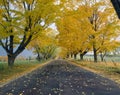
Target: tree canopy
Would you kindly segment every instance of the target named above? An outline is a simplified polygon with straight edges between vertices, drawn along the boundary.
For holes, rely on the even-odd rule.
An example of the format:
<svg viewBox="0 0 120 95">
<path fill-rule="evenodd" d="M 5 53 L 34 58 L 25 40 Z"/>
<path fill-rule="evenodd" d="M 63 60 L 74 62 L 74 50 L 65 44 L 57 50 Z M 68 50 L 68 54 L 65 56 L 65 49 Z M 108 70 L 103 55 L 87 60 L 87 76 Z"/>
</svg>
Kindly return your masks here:
<svg viewBox="0 0 120 95">
<path fill-rule="evenodd" d="M 60 45 L 61 46 L 67 49 L 68 53 L 72 53 L 75 54 L 80 53 L 82 58 L 84 54 L 85 54 L 89 51 L 93 51 L 94 55 L 94 61 L 97 62 L 97 55 L 106 51 L 107 52 L 113 50 L 119 46 L 119 42 L 115 39 L 119 36 L 119 22 L 112 7 L 111 6 L 110 2 L 102 0 L 101 1 L 83 0 L 79 0 L 77 5 L 71 8 L 67 7 L 61 18 L 57 23 L 57 27 L 59 31 L 60 32 L 58 36 Z M 110 46 L 107 46 L 108 45 Z"/>
<path fill-rule="evenodd" d="M 11 66 L 13 65 L 15 59 L 25 48 L 30 42 L 30 41 L 38 36 L 40 32 L 46 29 L 52 23 L 56 20 L 57 14 L 58 12 L 59 14 L 59 5 L 55 3 L 57 2 L 54 0 L 1 0 L 0 3 L 0 31 L 1 35 L 0 38 L 0 43 L 7 53 L 8 57 L 8 65 Z M 17 48 L 14 48 L 15 47 Z"/>
<path fill-rule="evenodd" d="M 7 54 L 8 58 L 8 65 L 11 66 L 15 63 L 14 62 L 15 58 L 26 48 L 31 41 L 37 38 L 36 42 L 33 41 L 34 45 L 30 45 L 33 46 L 33 48 L 36 43 L 42 51 L 43 46 L 44 47 L 43 52 L 44 50 L 44 53 L 49 51 L 48 47 L 49 48 L 53 48 L 54 47 L 50 44 L 57 40 L 59 42 L 59 46 L 62 47 L 65 52 L 61 54 L 66 54 L 66 56 L 80 54 L 81 59 L 83 59 L 83 57 L 87 52 L 92 51 L 94 54 L 94 61 L 97 62 L 97 56 L 99 53 L 103 55 L 107 52 L 113 50 L 119 46 L 119 42 L 115 39 L 119 36 L 119 25 L 120 25 L 114 10 L 109 0 L 1 0 L 0 3 L 0 34 L 1 32 L 0 39 L 0 45 L 3 47 Z M 50 39 L 55 37 L 53 36 L 55 35 L 50 35 L 53 34 L 48 32 L 47 37 L 45 32 L 46 31 L 51 31 L 48 29 L 53 23 L 56 25 L 58 33 L 56 40 Z M 51 36 L 51 38 L 48 37 Z"/>
</svg>

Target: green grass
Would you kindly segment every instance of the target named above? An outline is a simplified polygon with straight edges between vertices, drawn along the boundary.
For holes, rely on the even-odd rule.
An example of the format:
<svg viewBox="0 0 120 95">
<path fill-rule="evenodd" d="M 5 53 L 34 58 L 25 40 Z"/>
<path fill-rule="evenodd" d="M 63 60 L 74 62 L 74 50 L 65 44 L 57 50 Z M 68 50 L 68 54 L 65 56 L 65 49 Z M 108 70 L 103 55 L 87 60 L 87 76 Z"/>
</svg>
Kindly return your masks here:
<svg viewBox="0 0 120 95">
<path fill-rule="evenodd" d="M 120 62 L 120 56 L 114 56 L 110 55 L 112 56 L 105 56 L 104 60 L 107 62 L 112 62 L 112 61 L 116 62 Z M 85 60 L 94 61 L 93 56 L 91 55 L 85 55 L 84 58 Z M 98 56 L 98 61 L 101 61 L 101 59 L 99 55 Z M 79 59 L 79 55 L 77 58 Z"/>
<path fill-rule="evenodd" d="M 120 73 L 120 68 L 119 63 L 116 63 L 116 65 L 113 63 L 108 62 L 106 63 L 99 62 L 97 63 L 84 61 L 83 62 L 75 61 L 77 64 L 82 66 L 87 67 L 91 69 L 102 71 L 106 72 L 115 73 Z"/>
<path fill-rule="evenodd" d="M 0 71 L 4 70 L 4 66 L 6 66 L 2 63 L 0 63 Z"/>
<path fill-rule="evenodd" d="M 43 62 L 34 61 L 30 60 L 32 61 L 24 60 L 23 61 L 17 60 L 12 68 L 8 67 L 7 63 L 6 62 L 2 63 L 0 63 L 0 84 L 1 84 L 11 78 L 15 76 L 17 76 L 21 75 L 21 74 L 31 70 L 31 69 L 38 68 L 36 67 L 40 66 L 41 62 L 42 64 Z"/>
<path fill-rule="evenodd" d="M 112 79 L 118 83 L 120 84 L 120 63 L 108 62 L 103 62 L 93 63 L 95 62 L 81 61 L 73 60 L 71 61 L 77 64 L 77 65 L 89 70 L 96 73 L 100 74 L 104 76 Z"/>
</svg>

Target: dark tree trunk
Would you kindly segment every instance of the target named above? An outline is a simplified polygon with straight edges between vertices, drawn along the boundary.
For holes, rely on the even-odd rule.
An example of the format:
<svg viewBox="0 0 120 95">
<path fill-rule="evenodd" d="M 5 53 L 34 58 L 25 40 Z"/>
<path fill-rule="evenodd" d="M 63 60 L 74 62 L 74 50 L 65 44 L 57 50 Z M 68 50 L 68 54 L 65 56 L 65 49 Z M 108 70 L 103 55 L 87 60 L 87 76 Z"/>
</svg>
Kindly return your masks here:
<svg viewBox="0 0 120 95">
<path fill-rule="evenodd" d="M 88 51 L 90 49 L 87 49 L 83 52 L 80 51 L 80 60 L 82 61 L 84 56 Z"/>
<path fill-rule="evenodd" d="M 93 48 L 94 58 L 94 62 L 97 62 L 98 61 L 97 56 L 97 49 L 96 49 L 94 44 L 93 43 Z"/>
<path fill-rule="evenodd" d="M 104 60 L 105 55 L 106 57 L 106 51 L 105 53 L 101 53 L 100 55 L 102 63 Z"/>
<path fill-rule="evenodd" d="M 83 56 L 85 55 L 81 54 L 80 55 L 80 60 L 82 61 L 83 60 Z"/>
<path fill-rule="evenodd" d="M 97 22 L 99 18 L 97 15 L 98 15 L 96 11 L 94 11 L 92 16 L 89 18 L 90 22 L 93 26 L 94 31 L 97 32 L 98 28 Z M 97 56 L 96 42 L 93 42 L 93 46 L 94 58 L 94 62 L 97 62 L 98 61 Z M 94 35 L 92 35 L 89 37 L 93 40 L 95 40 L 96 36 Z"/>
<path fill-rule="evenodd" d="M 14 63 L 16 57 L 14 56 L 8 55 L 8 66 L 11 67 L 15 64 Z"/>
<path fill-rule="evenodd" d="M 38 54 L 36 59 L 39 61 L 41 60 L 40 55 L 41 54 L 37 53 Z"/>
<path fill-rule="evenodd" d="M 10 66 L 10 67 L 14 65 L 14 62 L 17 56 L 23 51 L 24 51 L 25 47 L 27 46 L 30 41 L 32 36 L 30 36 L 30 38 L 25 42 L 27 43 L 22 44 L 21 42 L 20 46 L 15 50 L 17 51 L 13 52 L 14 47 L 12 46 L 14 45 L 13 40 L 14 36 L 10 36 L 10 44 L 9 48 L 7 47 L 5 47 L 2 45 L 4 49 L 5 49 L 8 54 L 8 66 Z"/>
<path fill-rule="evenodd" d="M 101 59 L 102 63 L 104 60 L 104 58 L 102 56 Z"/>
<path fill-rule="evenodd" d="M 14 65 L 15 58 L 16 58 L 13 53 L 13 47 L 14 49 L 13 44 L 14 36 L 12 35 L 10 37 L 10 42 L 9 46 L 8 50 L 9 48 L 8 59 L 8 66 L 11 67 Z M 12 33 L 12 29 L 11 32 Z"/>
<path fill-rule="evenodd" d="M 94 62 L 95 62 L 99 61 L 97 59 L 97 52 L 96 48 L 93 48 L 94 56 Z"/>
<path fill-rule="evenodd" d="M 77 59 L 77 54 L 74 54 L 74 59 Z"/>
<path fill-rule="evenodd" d="M 66 58 L 69 58 L 69 54 L 68 55 L 67 53 Z"/>
<path fill-rule="evenodd" d="M 73 54 L 70 55 L 72 59 L 73 55 Z"/>
<path fill-rule="evenodd" d="M 104 59 L 104 58 L 102 53 L 101 52 L 100 56 L 102 63 Z"/>
</svg>

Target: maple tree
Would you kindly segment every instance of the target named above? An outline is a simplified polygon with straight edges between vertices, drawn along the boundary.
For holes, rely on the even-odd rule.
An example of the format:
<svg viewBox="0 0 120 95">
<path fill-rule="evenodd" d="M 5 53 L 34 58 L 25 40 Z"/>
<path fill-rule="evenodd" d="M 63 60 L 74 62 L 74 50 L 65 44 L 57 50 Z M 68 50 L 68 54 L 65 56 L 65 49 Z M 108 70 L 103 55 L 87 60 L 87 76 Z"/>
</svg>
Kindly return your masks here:
<svg viewBox="0 0 120 95">
<path fill-rule="evenodd" d="M 55 21 L 57 13 L 59 12 L 58 7 L 59 5 L 55 3 L 55 0 L 0 0 L 0 32 L 1 34 L 0 39 L 0 43 L 2 47 L 3 47 L 7 54 L 8 58 L 8 66 L 13 66 L 14 64 L 15 59 L 26 47 L 30 42 L 33 39 L 37 36 L 38 36 L 40 32 L 46 29 L 49 25 Z"/>
</svg>

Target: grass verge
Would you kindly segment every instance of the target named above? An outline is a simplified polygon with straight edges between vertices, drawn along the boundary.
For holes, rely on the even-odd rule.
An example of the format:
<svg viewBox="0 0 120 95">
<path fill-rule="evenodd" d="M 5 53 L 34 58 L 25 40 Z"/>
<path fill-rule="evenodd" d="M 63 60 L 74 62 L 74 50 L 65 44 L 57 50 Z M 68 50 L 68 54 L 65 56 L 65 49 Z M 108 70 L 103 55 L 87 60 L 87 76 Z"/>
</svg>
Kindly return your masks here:
<svg viewBox="0 0 120 95">
<path fill-rule="evenodd" d="M 19 62 L 21 61 L 16 61 L 14 66 L 11 68 L 10 69 L 7 65 L 7 63 L 0 63 L 0 87 L 9 82 L 12 80 L 17 79 L 17 78 L 26 74 L 42 66 L 43 65 L 45 64 L 42 64 L 46 62 L 41 62 L 33 61 L 29 62 L 27 61 L 23 61 Z"/>
<path fill-rule="evenodd" d="M 88 70 L 98 74 L 104 77 L 106 77 L 114 81 L 119 84 L 120 84 L 120 63 L 110 62 L 105 63 L 107 62 L 100 62 L 96 63 L 92 62 L 84 61 L 71 60 L 72 62 L 81 67 Z"/>
</svg>

